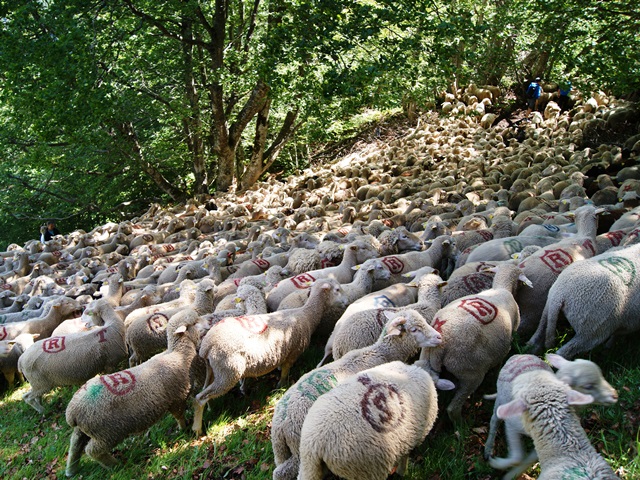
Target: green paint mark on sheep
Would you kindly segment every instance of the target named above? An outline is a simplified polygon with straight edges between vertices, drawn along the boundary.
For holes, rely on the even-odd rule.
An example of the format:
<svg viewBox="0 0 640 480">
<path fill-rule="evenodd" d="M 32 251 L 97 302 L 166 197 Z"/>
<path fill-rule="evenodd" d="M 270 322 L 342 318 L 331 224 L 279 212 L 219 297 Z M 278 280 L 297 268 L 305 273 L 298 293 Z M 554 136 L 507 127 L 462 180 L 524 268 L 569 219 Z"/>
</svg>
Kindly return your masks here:
<svg viewBox="0 0 640 480">
<path fill-rule="evenodd" d="M 87 389 L 87 393 L 86 395 L 87 399 L 91 400 L 95 400 L 100 394 L 104 388 L 104 386 L 99 384 L 91 384 Z"/>
<path fill-rule="evenodd" d="M 504 247 L 509 255 L 522 251 L 523 247 L 522 244 L 518 240 L 509 240 L 502 243 Z"/>
<path fill-rule="evenodd" d="M 581 480 L 591 478 L 591 477 L 588 473 L 584 467 L 573 467 L 564 471 L 560 480 Z"/>
<path fill-rule="evenodd" d="M 322 369 L 312 373 L 304 382 L 301 382 L 298 386 L 298 390 L 301 395 L 315 402 L 319 396 L 320 396 L 334 388 L 338 382 L 334 375 L 332 375 L 327 369 Z"/>
<path fill-rule="evenodd" d="M 621 279 L 625 286 L 631 285 L 635 279 L 636 275 L 636 269 L 634 264 L 629 260 L 622 257 L 613 256 L 598 261 L 598 263 Z"/>
</svg>

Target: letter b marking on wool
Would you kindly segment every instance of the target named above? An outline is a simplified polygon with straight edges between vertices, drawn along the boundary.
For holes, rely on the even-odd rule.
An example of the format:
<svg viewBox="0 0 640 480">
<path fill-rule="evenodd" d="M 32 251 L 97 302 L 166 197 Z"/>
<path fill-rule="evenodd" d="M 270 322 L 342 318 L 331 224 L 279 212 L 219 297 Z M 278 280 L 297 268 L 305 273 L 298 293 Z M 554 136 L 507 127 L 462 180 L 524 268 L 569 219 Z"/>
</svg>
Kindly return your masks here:
<svg viewBox="0 0 640 480">
<path fill-rule="evenodd" d="M 464 299 L 459 306 L 470 314 L 481 323 L 485 325 L 492 322 L 496 317 L 498 313 L 497 307 L 491 303 L 479 297 L 468 299 Z"/>
</svg>

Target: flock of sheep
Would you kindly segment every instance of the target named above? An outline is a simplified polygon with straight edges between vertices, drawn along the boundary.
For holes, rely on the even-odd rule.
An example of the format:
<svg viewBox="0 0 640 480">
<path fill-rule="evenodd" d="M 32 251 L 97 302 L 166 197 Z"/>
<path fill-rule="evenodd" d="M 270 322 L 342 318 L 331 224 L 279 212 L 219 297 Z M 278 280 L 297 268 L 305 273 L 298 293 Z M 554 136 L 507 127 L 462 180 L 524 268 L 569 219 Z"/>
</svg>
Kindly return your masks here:
<svg viewBox="0 0 640 480">
<path fill-rule="evenodd" d="M 463 406 L 492 368 L 501 368 L 485 453 L 491 465 L 513 479 L 539 460 L 542 478 L 618 478 L 588 441 L 574 405 L 616 403 L 617 394 L 593 362 L 573 358 L 626 333 L 640 330 L 640 206 L 640 173 L 636 161 L 640 152 L 640 134 L 629 135 L 624 144 L 583 148 L 587 136 L 622 129 L 639 120 L 635 107 L 601 94 L 578 100 L 575 109 L 563 113 L 552 100 L 519 131 L 492 125 L 496 116 L 483 112 L 499 92 L 472 86 L 461 101 L 448 97 L 441 114 L 421 123 L 404 136 L 280 182 L 272 179 L 240 195 L 229 194 L 169 209 L 154 205 L 140 218 L 56 237 L 44 244 L 34 240 L 1 253 L 0 367 L 10 388 L 18 375 L 31 385 L 23 400 L 44 415 L 43 396 L 58 386 L 80 385 L 66 408 L 66 419 L 72 430 L 66 475 L 77 474 L 83 452 L 107 468 L 117 465 L 111 451 L 127 436 L 145 431 L 169 411 L 185 429 L 185 409 L 191 401 L 194 408 L 193 431 L 203 435 L 207 402 L 232 390 L 240 382 L 281 369 L 279 386 L 287 386 L 291 367 L 315 337 L 327 343 L 319 366 L 296 381 L 276 405 L 270 432 L 275 460 L 274 479 L 322 479 L 328 470 L 347 480 L 384 479 L 394 470 L 404 473 L 410 451 L 424 440 L 439 413 L 437 390 L 455 390 L 446 411 L 452 422 L 466 421 Z M 556 345 L 556 327 L 563 316 L 576 334 L 546 361 L 535 355 Z M 500 420 L 504 420 L 509 456 L 495 458 L 493 448 Z M 529 344 L 530 354 L 508 356 L 514 333 Z M 536 450 L 525 453 L 522 436 L 532 436 Z"/>
</svg>

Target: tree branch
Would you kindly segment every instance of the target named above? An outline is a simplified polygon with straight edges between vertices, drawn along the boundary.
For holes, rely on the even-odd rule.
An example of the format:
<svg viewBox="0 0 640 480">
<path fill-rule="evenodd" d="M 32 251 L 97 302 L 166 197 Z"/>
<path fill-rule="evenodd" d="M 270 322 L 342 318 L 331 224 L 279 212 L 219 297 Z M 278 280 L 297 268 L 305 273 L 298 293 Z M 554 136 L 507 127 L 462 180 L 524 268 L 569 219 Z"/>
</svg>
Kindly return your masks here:
<svg viewBox="0 0 640 480">
<path fill-rule="evenodd" d="M 33 185 L 26 180 L 12 173 L 8 172 L 7 175 L 8 178 L 16 180 L 26 188 L 30 190 L 45 194 L 59 199 L 69 204 L 76 204 L 78 199 L 71 198 L 67 198 L 55 192 L 45 188 L 37 187 Z"/>
</svg>

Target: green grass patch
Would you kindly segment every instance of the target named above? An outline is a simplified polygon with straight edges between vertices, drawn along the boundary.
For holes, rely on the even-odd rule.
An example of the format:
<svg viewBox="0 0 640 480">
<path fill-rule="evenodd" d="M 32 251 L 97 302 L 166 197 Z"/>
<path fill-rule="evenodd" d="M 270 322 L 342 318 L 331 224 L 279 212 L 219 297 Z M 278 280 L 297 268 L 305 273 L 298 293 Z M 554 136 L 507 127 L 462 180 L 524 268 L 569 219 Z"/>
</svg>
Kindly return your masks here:
<svg viewBox="0 0 640 480">
<path fill-rule="evenodd" d="M 210 402 L 204 416 L 205 435 L 198 438 L 190 430 L 180 431 L 173 417 L 167 415 L 145 434 L 128 438 L 115 449 L 115 455 L 122 465 L 108 472 L 86 456 L 82 457 L 78 478 L 90 480 L 171 479 L 271 479 L 274 466 L 270 440 L 270 428 L 274 407 L 285 390 L 276 388 L 278 371 L 247 383 L 250 395 L 242 396 L 237 388 L 223 397 Z M 60 388 L 45 397 L 45 416 L 41 416 L 21 400 L 29 385 L 23 385 L 0 396 L 0 434 L 3 440 L 0 444 L 0 478 L 7 479 L 63 478 L 71 430 L 65 420 L 65 408 L 76 388 Z M 599 348 L 589 357 L 600 365 L 611 384 L 618 390 L 620 397 L 618 404 L 611 407 L 589 407 L 582 412 L 583 425 L 595 446 L 623 479 L 640 478 L 640 462 L 638 455 L 640 440 L 640 353 L 637 348 L 638 338 L 630 338 L 610 350 Z M 475 395 L 465 404 L 467 423 L 457 428 L 450 424 L 443 411 L 453 392 L 441 392 L 440 399 L 441 415 L 425 442 L 414 450 L 406 477 L 410 480 L 463 479 L 486 479 L 499 478 L 501 473 L 491 469 L 482 457 L 493 403 L 482 399 L 482 394 L 494 393 L 497 372 L 492 372 Z M 292 372 L 293 379 L 313 368 L 322 356 L 322 348 L 315 344 L 300 360 Z M 499 434 L 495 453 L 502 456 L 506 451 L 503 434 Z M 539 472 L 533 468 L 528 474 L 534 478 Z M 188 419 L 193 417 L 189 408 Z"/>
</svg>

